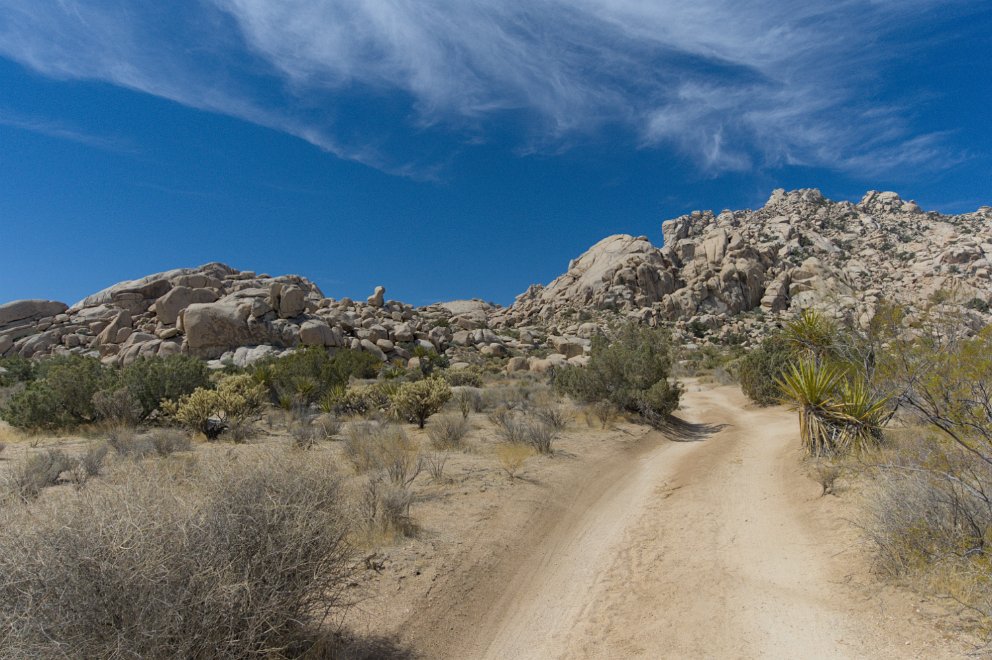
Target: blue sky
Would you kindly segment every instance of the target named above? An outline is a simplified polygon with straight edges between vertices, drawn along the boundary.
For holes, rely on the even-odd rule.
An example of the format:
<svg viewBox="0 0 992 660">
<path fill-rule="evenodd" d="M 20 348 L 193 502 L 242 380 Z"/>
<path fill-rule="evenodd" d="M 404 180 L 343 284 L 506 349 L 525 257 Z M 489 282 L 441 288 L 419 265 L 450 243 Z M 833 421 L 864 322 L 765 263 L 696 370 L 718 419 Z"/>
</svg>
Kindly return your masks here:
<svg viewBox="0 0 992 660">
<path fill-rule="evenodd" d="M 0 0 L 0 301 L 32 297 L 74 301 L 111 283 L 165 269 L 216 261 L 269 274 L 298 273 L 314 279 L 330 297 L 364 296 L 381 283 L 390 297 L 418 304 L 470 296 L 507 303 L 531 283 L 549 281 L 594 242 L 611 233 L 645 234 L 660 245 L 660 221 L 696 209 L 757 207 L 774 188 L 817 187 L 834 199 L 858 199 L 866 189 L 892 189 L 930 209 L 961 213 L 992 202 L 992 9 L 986 0 L 809 0 L 799 3 L 764 0 L 502 0 L 282 0 Z"/>
</svg>

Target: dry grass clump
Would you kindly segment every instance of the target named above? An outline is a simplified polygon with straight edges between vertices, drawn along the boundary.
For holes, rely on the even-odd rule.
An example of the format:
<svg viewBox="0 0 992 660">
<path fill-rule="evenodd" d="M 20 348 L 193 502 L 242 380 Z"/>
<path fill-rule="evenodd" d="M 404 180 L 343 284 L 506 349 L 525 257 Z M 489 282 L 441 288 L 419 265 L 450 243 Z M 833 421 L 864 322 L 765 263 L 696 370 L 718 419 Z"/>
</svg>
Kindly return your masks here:
<svg viewBox="0 0 992 660">
<path fill-rule="evenodd" d="M 489 419 L 494 425 L 498 438 L 505 443 L 528 445 L 540 454 L 553 454 L 553 442 L 558 438 L 558 431 L 546 422 L 539 418 L 532 418 L 518 412 L 502 408 L 490 414 Z"/>
<path fill-rule="evenodd" d="M 424 464 L 433 482 L 437 483 L 441 483 L 445 482 L 444 471 L 448 459 L 447 455 L 441 452 L 429 452 L 423 456 Z"/>
<path fill-rule="evenodd" d="M 110 477 L 64 497 L 4 508 L 0 528 L 0 631 L 5 657 L 138 658 L 276 657 L 306 653 L 312 632 L 341 601 L 353 568 L 338 507 L 339 489 L 330 460 L 313 455 L 268 453 L 248 459 L 216 458 L 185 470 L 175 470 L 171 460 L 139 463 L 122 462 Z"/>
<path fill-rule="evenodd" d="M 496 456 L 501 468 L 508 476 L 511 482 L 515 479 L 517 473 L 524 464 L 534 453 L 534 449 L 529 445 L 518 443 L 500 443 L 495 450 Z"/>
<path fill-rule="evenodd" d="M 360 507 L 363 523 L 368 536 L 367 541 L 371 544 L 381 541 L 389 541 L 397 536 L 408 537 L 416 534 L 417 526 L 409 512 L 415 496 L 407 485 L 399 483 L 376 476 L 369 479 L 363 492 Z"/>
<path fill-rule="evenodd" d="M 91 443 L 83 454 L 79 459 L 79 465 L 85 478 L 95 477 L 101 474 L 106 457 L 109 451 L 109 446 L 105 443 Z"/>
<path fill-rule="evenodd" d="M 323 432 L 309 420 L 301 420 L 292 424 L 289 429 L 293 447 L 299 449 L 308 450 L 316 446 L 320 436 Z"/>
<path fill-rule="evenodd" d="M 57 485 L 62 474 L 75 468 L 76 462 L 60 449 L 50 449 L 43 451 L 31 453 L 14 467 L 8 476 L 9 491 L 18 498 L 25 501 L 36 498 L 41 492 L 45 488 Z"/>
<path fill-rule="evenodd" d="M 460 387 L 455 390 L 455 398 L 463 418 L 467 418 L 471 412 L 480 413 L 485 410 L 486 404 L 482 392 L 479 388 L 469 387 Z"/>
<path fill-rule="evenodd" d="M 315 423 L 324 439 L 331 439 L 340 434 L 343 426 L 343 424 L 339 418 L 329 412 L 318 416 L 314 423 Z"/>
<path fill-rule="evenodd" d="M 606 430 L 610 424 L 614 422 L 618 416 L 620 411 L 612 402 L 604 400 L 593 403 L 588 405 L 583 408 L 583 415 L 588 426 L 592 428 L 598 424 L 602 430 Z"/>
<path fill-rule="evenodd" d="M 135 459 L 143 458 L 155 454 L 155 448 L 147 436 L 140 436 L 132 426 L 118 425 L 110 428 L 107 432 L 107 443 L 118 456 Z"/>
<path fill-rule="evenodd" d="M 564 431 L 567 426 L 569 420 L 569 416 L 565 410 L 560 406 L 554 404 L 550 404 L 536 409 L 533 412 L 534 416 L 548 427 L 558 432 Z"/>
<path fill-rule="evenodd" d="M 466 418 L 450 415 L 446 415 L 436 418 L 427 429 L 427 433 L 431 441 L 432 446 L 437 449 L 462 449 L 465 444 L 465 438 L 470 430 L 470 426 Z"/>
<path fill-rule="evenodd" d="M 344 447 L 345 455 L 359 473 L 365 473 L 375 471 L 386 471 L 405 482 L 412 481 L 410 474 L 420 471 L 417 466 L 420 462 L 420 447 L 418 443 L 410 439 L 401 427 L 394 425 L 375 422 L 352 422 L 345 433 Z"/>
<path fill-rule="evenodd" d="M 147 438 L 153 448 L 158 456 L 163 457 L 169 456 L 176 452 L 184 452 L 192 450 L 192 440 L 188 434 L 178 429 L 174 429 L 163 428 L 153 430 L 148 434 Z"/>
</svg>

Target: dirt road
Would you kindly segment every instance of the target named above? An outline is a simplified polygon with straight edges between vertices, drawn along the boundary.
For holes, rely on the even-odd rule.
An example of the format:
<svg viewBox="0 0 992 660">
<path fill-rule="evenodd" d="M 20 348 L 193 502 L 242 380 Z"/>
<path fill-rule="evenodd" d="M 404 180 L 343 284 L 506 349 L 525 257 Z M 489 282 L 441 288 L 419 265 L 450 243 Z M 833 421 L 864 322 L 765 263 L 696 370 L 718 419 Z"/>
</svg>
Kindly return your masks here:
<svg viewBox="0 0 992 660">
<path fill-rule="evenodd" d="M 449 613 L 433 622 L 426 614 L 414 639 L 430 658 L 730 658 L 959 657 L 960 650 L 915 619 L 911 598 L 880 601 L 849 581 L 864 568 L 860 553 L 850 547 L 850 533 L 838 551 L 839 529 L 850 526 L 819 513 L 819 486 L 803 475 L 798 462 L 795 418 L 784 410 L 750 408 L 737 389 L 690 386 L 679 414 L 686 422 L 674 443 L 658 437 L 646 439 L 640 448 L 588 474 L 572 491 L 557 494 L 566 504 L 548 507 L 532 521 L 526 537 L 484 567 L 484 574 L 464 574 L 433 607 Z"/>
</svg>

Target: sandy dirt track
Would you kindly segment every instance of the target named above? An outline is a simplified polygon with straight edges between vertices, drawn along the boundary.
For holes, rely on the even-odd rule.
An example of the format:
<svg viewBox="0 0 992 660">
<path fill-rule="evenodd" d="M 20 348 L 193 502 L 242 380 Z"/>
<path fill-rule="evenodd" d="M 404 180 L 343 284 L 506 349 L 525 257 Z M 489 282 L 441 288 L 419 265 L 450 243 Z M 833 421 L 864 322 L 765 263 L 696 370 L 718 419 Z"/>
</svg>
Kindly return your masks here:
<svg viewBox="0 0 992 660">
<path fill-rule="evenodd" d="M 795 417 L 783 410 L 751 408 L 737 388 L 690 385 L 679 414 L 684 421 L 667 439 L 656 433 L 555 493 L 531 519 L 520 539 L 509 541 L 498 557 L 484 547 L 471 550 L 460 572 L 447 580 L 412 619 L 403 636 L 428 658 L 762 658 L 961 657 L 964 647 L 921 622 L 908 595 L 865 591 L 863 554 L 851 545 L 850 525 L 824 509 L 819 486 L 804 475 L 798 460 Z"/>
</svg>

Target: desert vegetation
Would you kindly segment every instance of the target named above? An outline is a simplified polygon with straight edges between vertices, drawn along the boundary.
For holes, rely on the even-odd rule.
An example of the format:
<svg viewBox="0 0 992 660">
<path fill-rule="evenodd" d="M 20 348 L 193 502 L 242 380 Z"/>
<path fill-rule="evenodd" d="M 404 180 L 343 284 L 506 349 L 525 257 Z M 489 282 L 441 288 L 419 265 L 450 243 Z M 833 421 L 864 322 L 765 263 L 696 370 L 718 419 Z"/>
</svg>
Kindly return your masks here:
<svg viewBox="0 0 992 660">
<path fill-rule="evenodd" d="M 783 402 L 797 412 L 801 442 L 827 495 L 841 475 L 862 483 L 866 501 L 860 527 L 875 549 L 878 567 L 888 574 L 912 580 L 925 589 L 958 602 L 987 627 L 992 623 L 992 583 L 988 542 L 992 529 L 992 351 L 992 327 L 976 332 L 938 300 L 926 313 L 909 319 L 899 307 L 882 308 L 868 328 L 857 328 L 808 310 L 737 364 L 743 389 L 757 403 Z"/>
<path fill-rule="evenodd" d="M 670 335 L 666 331 L 629 324 L 621 328 L 611 341 L 601 336 L 593 340 L 589 363 L 581 367 L 564 367 L 553 374 L 553 382 L 559 391 L 587 403 L 608 402 L 620 409 L 635 413 L 652 423 L 660 423 L 677 408 L 681 391 L 680 386 L 672 377 L 673 349 Z"/>
</svg>

